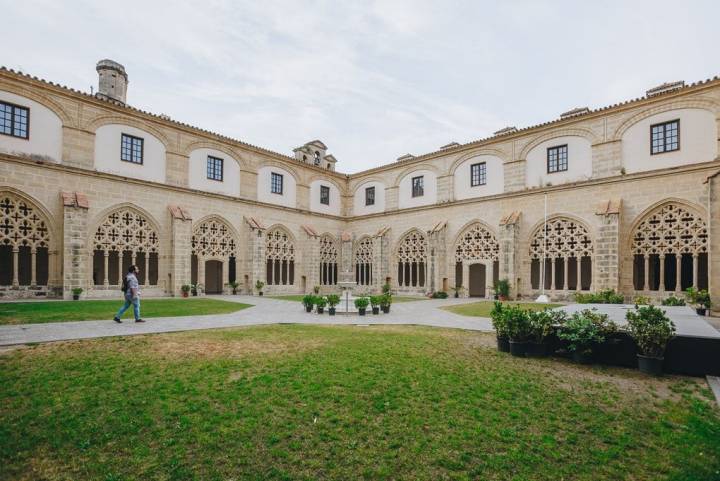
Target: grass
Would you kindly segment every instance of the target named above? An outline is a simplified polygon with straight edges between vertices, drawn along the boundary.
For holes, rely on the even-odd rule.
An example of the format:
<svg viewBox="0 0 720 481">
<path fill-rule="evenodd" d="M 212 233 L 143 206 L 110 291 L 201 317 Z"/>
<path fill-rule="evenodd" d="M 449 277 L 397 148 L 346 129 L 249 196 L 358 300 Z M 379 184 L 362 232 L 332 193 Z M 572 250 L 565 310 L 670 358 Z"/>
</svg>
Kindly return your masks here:
<svg viewBox="0 0 720 481">
<path fill-rule="evenodd" d="M 122 304 L 122 300 L 84 300 L 80 301 L 52 301 L 0 303 L 0 324 L 43 323 L 63 321 L 80 321 L 89 320 L 112 319 L 115 314 Z M 214 299 L 182 298 L 173 298 L 169 299 L 141 299 L 141 314 L 143 318 L 201 315 L 231 313 L 251 306 L 250 305 Z M 132 307 L 125 312 L 125 318 L 132 318 Z"/>
<path fill-rule="evenodd" d="M 40 345 L 0 355 L 0 480 L 316 480 L 418 480 L 711 481 L 720 478 L 720 412 L 703 380 L 680 377 L 648 378 L 633 370 L 578 366 L 559 360 L 518 359 L 491 349 L 493 334 L 415 327 L 367 327 L 286 325 L 88 340 Z"/>
<path fill-rule="evenodd" d="M 410 302 L 414 301 L 427 300 L 427 297 L 415 296 L 392 296 L 392 303 L 405 302 Z M 269 298 L 283 300 L 301 302 L 304 295 L 279 295 L 275 296 L 266 296 Z"/>
<path fill-rule="evenodd" d="M 441 307 L 444 309 L 459 315 L 479 317 L 490 317 L 490 313 L 494 305 L 494 301 L 481 301 L 479 302 Z M 547 308 L 559 307 L 561 304 L 531 303 L 521 303 L 509 302 L 505 304 L 514 304 L 518 305 L 524 309 L 541 310 Z"/>
</svg>

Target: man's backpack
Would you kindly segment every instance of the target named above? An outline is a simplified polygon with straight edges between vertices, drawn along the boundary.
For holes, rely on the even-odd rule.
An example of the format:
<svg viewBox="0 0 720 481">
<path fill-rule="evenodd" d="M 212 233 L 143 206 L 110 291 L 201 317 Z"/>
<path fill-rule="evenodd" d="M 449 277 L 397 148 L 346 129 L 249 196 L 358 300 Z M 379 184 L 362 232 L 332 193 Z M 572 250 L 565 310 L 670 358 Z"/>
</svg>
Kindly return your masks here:
<svg viewBox="0 0 720 481">
<path fill-rule="evenodd" d="M 123 293 L 127 293 L 128 289 L 128 284 L 127 277 L 126 275 L 123 279 L 121 286 L 121 290 Z"/>
</svg>

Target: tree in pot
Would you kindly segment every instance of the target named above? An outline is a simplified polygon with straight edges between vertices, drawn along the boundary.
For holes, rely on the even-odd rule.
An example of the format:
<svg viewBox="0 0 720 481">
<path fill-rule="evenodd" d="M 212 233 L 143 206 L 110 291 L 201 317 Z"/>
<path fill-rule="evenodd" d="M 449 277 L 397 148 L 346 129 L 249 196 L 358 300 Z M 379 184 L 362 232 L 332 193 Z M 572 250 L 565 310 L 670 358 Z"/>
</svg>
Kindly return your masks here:
<svg viewBox="0 0 720 481">
<path fill-rule="evenodd" d="M 638 355 L 638 362 L 639 370 L 647 374 L 662 375 L 662 365 L 667 344 L 674 337 L 675 331 L 674 323 L 665 315 L 665 311 L 653 306 L 642 306 L 626 313 L 626 318 L 628 322 L 628 331 L 636 343 L 639 351 Z"/>
<path fill-rule="evenodd" d="M 558 337 L 567 342 L 567 350 L 572 353 L 574 361 L 584 364 L 589 364 L 592 360 L 593 349 L 599 344 L 605 341 L 606 337 L 616 330 L 615 324 L 610 320 L 606 314 L 599 313 L 595 310 L 586 309 L 580 312 L 573 313 L 558 332 Z"/>
<path fill-rule="evenodd" d="M 327 296 L 327 300 L 329 307 L 329 315 L 334 316 L 336 313 L 336 307 L 340 302 L 340 296 L 336 294 L 331 294 Z"/>
<path fill-rule="evenodd" d="M 259 297 L 260 296 L 263 296 L 263 289 L 265 285 L 265 283 L 258 279 L 255 284 L 255 288 L 258 292 Z"/>
<path fill-rule="evenodd" d="M 509 298 L 510 292 L 510 282 L 506 279 L 500 279 L 495 283 L 494 290 L 497 296 L 501 301 L 505 301 Z"/>
<path fill-rule="evenodd" d="M 322 314 L 324 313 L 324 309 L 327 304 L 327 300 L 323 296 L 319 296 L 315 298 L 315 302 L 316 308 L 318 314 Z"/>
<path fill-rule="evenodd" d="M 315 295 L 319 295 L 320 291 L 320 286 L 317 285 L 313 287 L 313 291 Z"/>
<path fill-rule="evenodd" d="M 315 304 L 315 296 L 314 296 L 310 294 L 305 294 L 302 299 L 302 303 L 307 313 L 313 312 L 312 311 L 313 307 Z"/>
<path fill-rule="evenodd" d="M 699 315 L 704 316 L 706 315 L 707 311 L 712 305 L 709 294 L 706 290 L 699 290 L 693 286 L 686 289 L 686 294 L 690 303 L 694 305 L 696 309 L 696 313 Z"/>
<path fill-rule="evenodd" d="M 382 294 L 381 299 L 380 306 L 382 311 L 386 314 L 390 312 L 390 307 L 392 303 L 392 296 L 389 292 Z"/>
<path fill-rule="evenodd" d="M 191 289 L 191 285 L 187 284 L 185 284 L 181 286 L 182 297 L 187 298 Z"/>
<path fill-rule="evenodd" d="M 198 296 L 198 284 L 191 284 L 191 292 L 192 296 Z"/>
<path fill-rule="evenodd" d="M 512 305 L 506 308 L 505 317 L 509 339 L 510 354 L 517 357 L 524 357 L 525 355 L 531 330 L 528 312 L 516 305 Z"/>
<path fill-rule="evenodd" d="M 232 293 L 233 295 L 237 295 L 237 290 L 239 286 L 239 283 L 236 281 L 232 281 L 234 282 L 230 282 L 229 285 L 232 289 Z"/>
<path fill-rule="evenodd" d="M 506 313 L 509 308 L 500 302 L 496 301 L 490 315 L 493 327 L 496 331 L 497 343 L 497 349 L 501 352 L 510 352 L 509 340 L 509 336 L 506 319 Z"/>
<path fill-rule="evenodd" d="M 454 293 L 453 295 L 455 298 L 459 298 L 459 297 L 462 293 L 464 289 L 461 285 L 457 286 L 452 286 L 451 289 Z"/>
<path fill-rule="evenodd" d="M 382 296 L 370 296 L 369 298 L 372 309 L 373 316 L 379 314 L 380 307 L 382 300 Z"/>
<path fill-rule="evenodd" d="M 540 311 L 528 311 L 530 327 L 530 334 L 529 341 L 526 347 L 526 357 L 543 357 L 548 355 L 549 347 L 548 338 L 553 332 L 564 324 L 567 319 L 567 314 L 563 311 L 557 311 L 547 309 Z"/>
<path fill-rule="evenodd" d="M 81 293 L 82 295 L 83 289 L 84 288 L 82 288 L 77 287 L 72 289 L 72 294 L 73 300 L 79 300 Z"/>
<path fill-rule="evenodd" d="M 364 297 L 360 297 L 360 298 L 355 299 L 354 304 L 357 309 L 360 316 L 365 316 L 366 312 L 366 309 L 369 303 L 369 302 L 368 298 Z"/>
</svg>

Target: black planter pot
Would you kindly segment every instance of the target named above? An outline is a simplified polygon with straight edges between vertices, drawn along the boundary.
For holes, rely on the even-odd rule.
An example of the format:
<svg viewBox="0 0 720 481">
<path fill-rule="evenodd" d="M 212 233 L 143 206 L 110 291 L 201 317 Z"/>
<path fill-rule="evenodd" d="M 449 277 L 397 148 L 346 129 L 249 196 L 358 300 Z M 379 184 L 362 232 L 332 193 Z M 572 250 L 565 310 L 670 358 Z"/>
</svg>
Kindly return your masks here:
<svg viewBox="0 0 720 481">
<path fill-rule="evenodd" d="M 263 291 L 259 292 L 259 296 L 263 296 L 263 292 L 261 292 Z"/>
<path fill-rule="evenodd" d="M 73 295 L 73 300 L 79 300 L 79 297 L 81 296 L 77 295 Z"/>
<path fill-rule="evenodd" d="M 389 307 L 387 306 L 380 306 L 381 311 L 384 313 L 388 313 L 389 311 Z"/>
<path fill-rule="evenodd" d="M 329 310 L 329 315 L 334 316 L 336 313 L 336 308 L 334 307 L 330 307 Z"/>
<path fill-rule="evenodd" d="M 322 307 L 317 307 L 317 313 L 319 314 L 323 314 L 324 312 L 324 308 Z"/>
<path fill-rule="evenodd" d="M 544 342 L 538 343 L 533 342 L 529 342 L 526 347 L 526 357 L 532 357 L 536 358 L 545 357 L 548 355 L 549 347 L 548 343 Z"/>
<path fill-rule="evenodd" d="M 197 291 L 192 291 L 192 296 L 196 296 L 198 295 Z"/>
<path fill-rule="evenodd" d="M 233 289 L 232 293 L 233 295 L 237 295 L 237 290 L 235 289 Z"/>
<path fill-rule="evenodd" d="M 592 352 L 580 351 L 574 351 L 572 355 L 573 361 L 580 364 L 591 364 L 593 359 Z"/>
<path fill-rule="evenodd" d="M 510 340 L 509 345 L 510 355 L 517 357 L 523 357 L 525 356 L 528 343 L 525 341 L 516 341 Z"/>
<path fill-rule="evenodd" d="M 696 308 L 696 313 L 701 316 L 705 316 L 707 311 L 707 309 L 705 308 Z"/>
<path fill-rule="evenodd" d="M 307 313 L 308 313 L 312 312 L 313 306 L 311 305 L 306 305 L 305 308 Z"/>
<path fill-rule="evenodd" d="M 455 292 L 454 295 L 455 298 L 459 298 L 459 293 L 457 292 Z"/>
<path fill-rule="evenodd" d="M 638 354 L 637 356 L 638 360 L 638 367 L 640 371 L 646 374 L 657 376 L 662 375 L 663 371 L 663 364 L 664 358 L 649 357 Z"/>
<path fill-rule="evenodd" d="M 358 308 L 358 312 L 360 316 L 365 316 L 366 314 L 366 308 Z"/>
<path fill-rule="evenodd" d="M 380 308 L 378 307 L 372 307 L 372 311 L 373 315 L 378 315 L 379 313 Z"/>
<path fill-rule="evenodd" d="M 506 338 L 497 337 L 497 348 L 499 352 L 510 352 L 510 347 L 509 340 L 510 339 Z"/>
<path fill-rule="evenodd" d="M 390 306 L 387 306 L 384 312 L 387 314 L 388 313 L 390 313 Z"/>
</svg>

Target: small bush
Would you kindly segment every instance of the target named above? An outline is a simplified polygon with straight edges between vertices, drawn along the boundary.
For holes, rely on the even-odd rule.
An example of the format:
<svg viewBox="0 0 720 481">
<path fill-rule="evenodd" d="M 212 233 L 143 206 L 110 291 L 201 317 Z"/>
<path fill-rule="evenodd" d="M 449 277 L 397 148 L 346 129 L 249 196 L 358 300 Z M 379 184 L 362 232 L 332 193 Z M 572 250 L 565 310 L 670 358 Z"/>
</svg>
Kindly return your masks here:
<svg viewBox="0 0 720 481">
<path fill-rule="evenodd" d="M 529 310 L 527 313 L 530 325 L 530 339 L 536 343 L 542 343 L 548 336 L 554 332 L 556 328 L 561 327 L 567 319 L 566 311 L 546 309 L 541 311 L 535 311 Z"/>
<path fill-rule="evenodd" d="M 327 302 L 330 307 L 334 307 L 339 304 L 340 300 L 340 296 L 336 294 L 331 294 L 327 296 Z"/>
<path fill-rule="evenodd" d="M 664 311 L 659 308 L 651 306 L 642 306 L 626 313 L 626 318 L 628 322 L 628 330 L 635 341 L 641 354 L 645 356 L 659 358 L 663 357 L 668 342 L 674 337 L 675 331 L 674 323 L 666 316 Z"/>
<path fill-rule="evenodd" d="M 385 293 L 381 296 L 380 306 L 383 307 L 387 307 L 391 305 L 392 303 L 392 295 L 389 292 Z"/>
<path fill-rule="evenodd" d="M 579 292 L 575 294 L 575 302 L 582 304 L 624 304 L 624 299 L 622 295 L 617 293 L 612 289 L 607 289 L 596 293 L 589 293 L 585 294 Z"/>
<path fill-rule="evenodd" d="M 634 297 L 633 302 L 636 306 L 643 305 L 648 306 L 646 305 L 651 305 L 651 301 L 650 297 L 646 296 L 639 295 Z"/>
<path fill-rule="evenodd" d="M 506 313 L 509 308 L 498 301 L 495 301 L 494 306 L 490 313 L 491 317 L 491 321 L 494 329 L 498 338 L 508 338 L 509 336 L 506 319 Z"/>
<path fill-rule="evenodd" d="M 520 342 L 528 340 L 531 334 L 531 330 L 530 319 L 527 311 L 515 305 L 510 305 L 505 312 L 505 323 L 506 321 L 508 335 L 511 340 Z"/>
<path fill-rule="evenodd" d="M 366 309 L 369 303 L 369 299 L 366 297 L 362 297 L 355 299 L 354 304 L 357 309 Z"/>
<path fill-rule="evenodd" d="M 327 300 L 326 298 L 321 296 L 317 296 L 316 298 L 315 296 L 315 305 L 319 308 L 324 308 L 327 304 Z"/>
<path fill-rule="evenodd" d="M 510 294 L 510 282 L 506 279 L 499 279 L 495 284 L 494 288 L 495 294 L 499 296 L 504 298 L 508 298 Z"/>
<path fill-rule="evenodd" d="M 705 290 L 699 290 L 694 286 L 686 289 L 687 296 L 690 302 L 694 305 L 700 308 L 710 308 L 712 304 L 710 298 L 709 293 Z"/>
<path fill-rule="evenodd" d="M 390 294 L 391 288 L 390 284 L 389 283 L 385 283 L 384 285 L 383 283 L 382 290 L 383 294 Z"/>
<path fill-rule="evenodd" d="M 568 350 L 575 352 L 590 353 L 595 346 L 605 341 L 608 335 L 612 333 L 616 330 L 615 324 L 610 320 L 606 314 L 601 314 L 594 310 L 587 309 L 573 314 L 558 332 L 559 338 L 568 342 Z"/>
<path fill-rule="evenodd" d="M 449 296 L 448 295 L 446 292 L 442 291 L 435 291 L 437 292 L 433 292 L 431 296 L 432 298 L 441 299 L 445 299 Z"/>
<path fill-rule="evenodd" d="M 676 297 L 672 295 L 667 298 L 662 300 L 661 302 L 663 306 L 685 306 L 686 304 L 685 300 L 681 298 Z"/>
<path fill-rule="evenodd" d="M 303 296 L 302 301 L 303 306 L 312 308 L 312 307 L 315 303 L 315 296 L 314 296 L 310 294 L 307 294 Z"/>
</svg>

